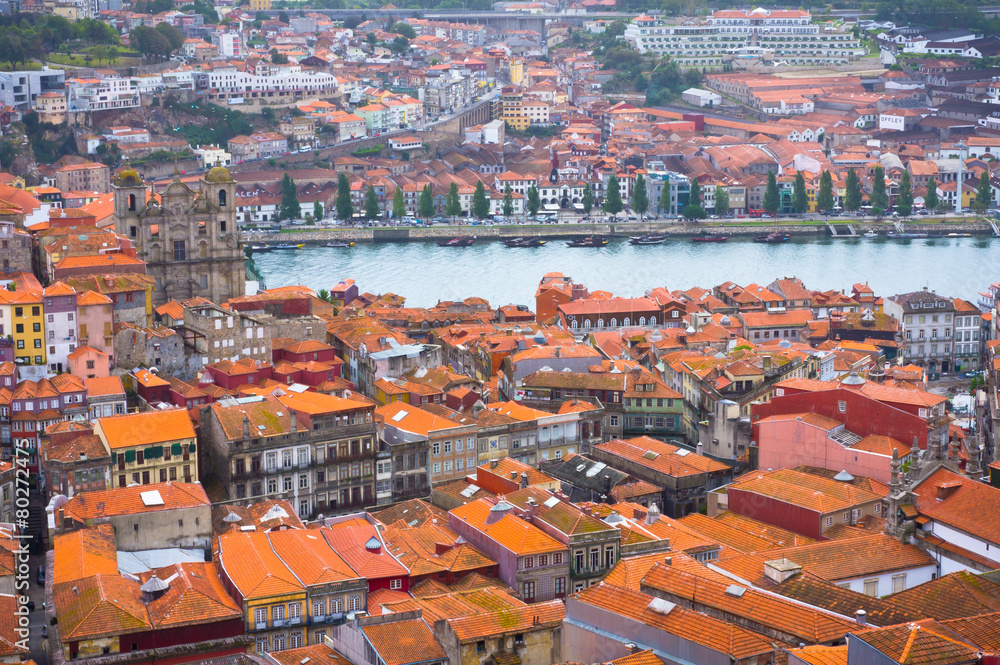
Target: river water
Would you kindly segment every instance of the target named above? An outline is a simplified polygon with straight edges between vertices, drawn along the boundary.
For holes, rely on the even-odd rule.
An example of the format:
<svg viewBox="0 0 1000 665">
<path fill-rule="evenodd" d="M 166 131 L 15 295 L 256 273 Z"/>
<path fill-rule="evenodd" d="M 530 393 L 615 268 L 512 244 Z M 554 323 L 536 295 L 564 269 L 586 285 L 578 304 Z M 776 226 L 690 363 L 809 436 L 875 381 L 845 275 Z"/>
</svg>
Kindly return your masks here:
<svg viewBox="0 0 1000 665">
<path fill-rule="evenodd" d="M 663 285 L 672 290 L 698 286 L 710 288 L 728 280 L 743 285 L 753 282 L 766 285 L 776 278 L 798 276 L 810 290 L 845 289 L 849 294 L 852 283 L 867 281 L 878 295 L 887 296 L 927 287 L 944 295 L 976 301 L 978 292 L 1000 279 L 1000 238 L 958 238 L 897 240 L 877 239 L 838 240 L 813 238 L 772 245 L 732 239 L 724 243 L 695 243 L 683 238 L 670 238 L 663 246 L 633 246 L 619 239 L 602 248 L 569 248 L 563 240 L 551 240 L 541 248 L 521 249 L 508 248 L 498 241 L 481 241 L 469 248 L 441 248 L 430 242 L 359 244 L 349 249 L 314 247 L 258 253 L 254 257 L 269 287 L 302 284 L 317 290 L 329 289 L 342 278 L 354 278 L 361 292 L 381 293 L 392 292 L 406 297 L 407 306 L 428 307 L 442 300 L 459 300 L 472 296 L 486 297 L 494 307 L 513 303 L 534 306 L 534 293 L 543 274 L 557 270 L 590 288 L 609 291 L 619 296 L 640 296 L 649 289 Z"/>
</svg>

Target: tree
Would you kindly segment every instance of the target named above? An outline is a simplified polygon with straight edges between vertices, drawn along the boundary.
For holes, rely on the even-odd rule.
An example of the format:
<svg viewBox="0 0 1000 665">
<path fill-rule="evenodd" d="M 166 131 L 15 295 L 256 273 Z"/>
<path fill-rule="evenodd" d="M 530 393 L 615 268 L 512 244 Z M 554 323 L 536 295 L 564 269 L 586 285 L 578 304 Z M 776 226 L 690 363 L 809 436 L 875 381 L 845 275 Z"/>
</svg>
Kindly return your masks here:
<svg viewBox="0 0 1000 665">
<path fill-rule="evenodd" d="M 832 178 L 831 174 L 828 170 L 824 170 L 821 175 L 820 182 L 820 189 L 817 198 L 817 208 L 821 211 L 826 213 L 832 210 L 834 206 L 834 202 Z"/>
<path fill-rule="evenodd" d="M 435 208 L 433 198 L 432 188 L 430 184 L 426 184 L 422 190 L 418 200 L 418 212 L 419 216 L 425 219 L 430 219 L 435 213 Z"/>
<path fill-rule="evenodd" d="M 727 189 L 718 185 L 715 188 L 715 193 L 714 197 L 715 201 L 715 214 L 721 217 L 727 216 L 729 212 L 729 195 Z"/>
<path fill-rule="evenodd" d="M 981 215 L 992 204 L 992 189 L 990 182 L 989 172 L 987 171 L 980 176 L 976 192 L 975 199 L 972 205 L 974 211 Z"/>
<path fill-rule="evenodd" d="M 413 27 L 407 23 L 401 21 L 393 24 L 389 32 L 401 35 L 411 40 L 416 38 L 417 36 Z"/>
<path fill-rule="evenodd" d="M 661 191 L 658 203 L 659 213 L 669 213 L 671 205 L 671 186 L 669 180 L 665 178 L 661 187 Z"/>
<path fill-rule="evenodd" d="M 913 199 L 912 183 L 909 172 L 904 169 L 901 178 L 897 200 L 896 208 L 898 213 L 904 217 L 908 216 L 912 213 Z"/>
<path fill-rule="evenodd" d="M 101 61 L 107 58 L 107 48 L 103 45 L 96 45 L 91 50 L 91 54 L 97 61 L 100 66 Z"/>
<path fill-rule="evenodd" d="M 475 217 L 481 220 L 488 216 L 490 212 L 490 201 L 486 194 L 483 183 L 480 179 L 477 183 L 473 197 L 472 206 L 472 212 Z"/>
<path fill-rule="evenodd" d="M 926 210 L 933 210 L 937 208 L 939 204 L 939 198 L 937 194 L 937 184 L 934 178 L 929 178 L 927 185 L 927 192 L 924 198 Z"/>
<path fill-rule="evenodd" d="M 321 300 L 329 303 L 331 299 L 331 295 L 329 291 L 324 289 L 322 289 L 317 293 L 317 297 Z"/>
<path fill-rule="evenodd" d="M 619 181 L 616 175 L 612 174 L 609 179 L 607 185 L 607 193 L 604 201 L 603 210 L 614 217 L 624 209 L 620 191 L 620 186 Z"/>
<path fill-rule="evenodd" d="M 452 182 L 446 197 L 445 214 L 454 218 L 462 214 L 462 209 L 457 183 Z"/>
<path fill-rule="evenodd" d="M 700 189 L 700 185 L 697 179 L 693 178 L 691 181 L 691 187 L 688 202 L 689 205 L 701 206 L 702 200 Z"/>
<path fill-rule="evenodd" d="M 278 21 L 285 24 L 289 24 L 289 16 L 286 11 L 281 11 L 278 17 Z"/>
<path fill-rule="evenodd" d="M 106 58 L 108 61 L 109 65 L 113 67 L 118 60 L 120 56 L 120 49 L 116 46 L 113 45 L 106 47 Z"/>
<path fill-rule="evenodd" d="M 281 184 L 282 197 L 278 212 L 278 220 L 292 220 L 301 217 L 301 207 L 297 197 L 297 191 L 294 182 L 286 171 L 283 177 Z"/>
<path fill-rule="evenodd" d="M 318 200 L 314 202 L 313 211 L 313 218 L 318 221 L 323 219 L 324 215 L 324 207 L 322 203 Z"/>
<path fill-rule="evenodd" d="M 162 22 L 157 25 L 155 29 L 163 35 L 168 41 L 170 45 L 170 52 L 175 51 L 183 47 L 185 38 L 182 32 L 171 23 Z"/>
<path fill-rule="evenodd" d="M 406 206 L 404 196 L 402 190 L 398 187 L 396 187 L 394 193 L 392 203 L 392 214 L 395 219 L 400 219 L 406 216 Z"/>
<path fill-rule="evenodd" d="M 390 50 L 396 54 L 404 54 L 408 52 L 410 48 L 409 40 L 401 34 L 393 39 L 390 45 Z"/>
<path fill-rule="evenodd" d="M 287 56 L 279 52 L 276 48 L 272 48 L 269 53 L 271 62 L 278 65 L 285 64 L 289 63 Z"/>
<path fill-rule="evenodd" d="M 631 204 L 632 210 L 643 216 L 649 209 L 649 202 L 647 194 L 645 178 L 639 173 L 636 178 L 634 189 L 632 195 Z"/>
<path fill-rule="evenodd" d="M 373 187 L 368 187 L 366 192 L 365 205 L 365 217 L 370 220 L 377 219 L 380 215 L 380 210 L 378 200 L 375 191 Z"/>
<path fill-rule="evenodd" d="M 582 204 L 585 216 L 589 216 L 591 211 L 592 211 L 594 202 L 593 189 L 591 184 L 587 183 L 583 191 L 582 198 Z"/>
<path fill-rule="evenodd" d="M 513 216 L 514 210 L 513 196 L 511 187 L 508 182 L 505 186 L 502 207 L 502 212 L 505 218 L 509 219 Z"/>
<path fill-rule="evenodd" d="M 766 189 L 762 204 L 763 208 L 771 215 L 775 215 L 780 208 L 780 196 L 774 171 L 769 171 Z"/>
<path fill-rule="evenodd" d="M 342 173 L 338 177 L 338 183 L 336 200 L 335 202 L 338 218 L 343 221 L 350 221 L 353 217 L 354 210 L 351 195 L 350 185 L 348 180 L 346 174 Z"/>
<path fill-rule="evenodd" d="M 861 208 L 862 196 L 860 181 L 853 167 L 848 172 L 845 184 L 844 204 L 844 208 L 849 211 L 855 211 Z"/>
<path fill-rule="evenodd" d="M 149 61 L 155 57 L 158 61 L 164 57 L 168 57 L 172 49 L 171 44 L 161 31 L 143 26 L 138 26 L 131 30 L 129 34 L 131 47 L 137 50 L 144 57 Z"/>
<path fill-rule="evenodd" d="M 533 216 L 537 215 L 540 205 L 540 197 L 536 186 L 533 182 L 528 190 L 527 197 L 527 203 L 529 214 Z"/>
<path fill-rule="evenodd" d="M 682 216 L 689 220 L 696 220 L 706 218 L 706 211 L 699 205 L 689 204 L 682 209 Z"/>
<path fill-rule="evenodd" d="M 872 192 L 870 198 L 870 202 L 873 207 L 879 207 L 884 211 L 888 209 L 888 198 L 886 190 L 886 184 L 883 166 L 875 166 L 873 173 L 873 179 Z"/>
<path fill-rule="evenodd" d="M 801 171 L 798 171 L 793 185 L 792 206 L 793 211 L 800 214 L 808 211 L 808 195 L 806 189 L 804 177 Z"/>
</svg>

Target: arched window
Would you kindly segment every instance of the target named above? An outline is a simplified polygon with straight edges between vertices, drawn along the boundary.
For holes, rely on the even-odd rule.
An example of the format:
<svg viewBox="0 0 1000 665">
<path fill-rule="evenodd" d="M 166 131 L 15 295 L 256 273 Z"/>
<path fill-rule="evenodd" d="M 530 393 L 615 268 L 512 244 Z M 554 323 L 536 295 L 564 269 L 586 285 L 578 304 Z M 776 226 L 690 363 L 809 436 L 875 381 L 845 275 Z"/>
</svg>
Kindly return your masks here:
<svg viewBox="0 0 1000 665">
<path fill-rule="evenodd" d="M 640 317 L 640 318 L 638 321 L 638 325 L 640 326 L 644 326 L 646 322 L 645 317 Z"/>
<path fill-rule="evenodd" d="M 617 327 L 617 322 L 616 318 L 611 318 L 609 323 L 610 327 Z"/>
<path fill-rule="evenodd" d="M 136 211 L 136 194 L 128 194 L 128 211 Z"/>
<path fill-rule="evenodd" d="M 226 190 L 220 190 L 218 194 L 219 207 L 226 207 Z"/>
<path fill-rule="evenodd" d="M 204 259 L 208 257 L 208 244 L 202 241 L 199 245 L 200 258 Z"/>
<path fill-rule="evenodd" d="M 605 326 L 605 324 L 604 320 L 599 318 L 597 321 L 597 327 L 600 328 L 606 327 Z"/>
<path fill-rule="evenodd" d="M 576 330 L 578 327 L 578 323 L 576 320 L 572 320 L 570 323 L 571 329 Z"/>
<path fill-rule="evenodd" d="M 585 320 L 583 326 L 584 329 L 586 330 L 591 328 L 591 323 L 589 320 Z"/>
<path fill-rule="evenodd" d="M 655 316 L 651 316 L 649 320 L 649 325 L 651 326 L 655 326 L 656 324 L 656 320 Z"/>
<path fill-rule="evenodd" d="M 630 320 L 627 316 L 626 318 L 624 318 L 622 323 L 623 327 L 628 327 L 630 324 Z"/>
</svg>

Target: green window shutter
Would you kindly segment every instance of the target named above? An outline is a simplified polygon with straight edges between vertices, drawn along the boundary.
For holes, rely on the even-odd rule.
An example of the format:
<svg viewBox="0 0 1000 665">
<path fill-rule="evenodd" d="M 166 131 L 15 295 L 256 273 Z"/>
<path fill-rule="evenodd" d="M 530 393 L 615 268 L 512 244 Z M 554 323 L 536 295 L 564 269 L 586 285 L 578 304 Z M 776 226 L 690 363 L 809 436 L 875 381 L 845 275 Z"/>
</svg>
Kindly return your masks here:
<svg viewBox="0 0 1000 665">
<path fill-rule="evenodd" d="M 163 446 L 153 446 L 153 457 L 158 459 L 163 457 Z"/>
<path fill-rule="evenodd" d="M 153 457 L 153 447 L 147 447 L 144 451 L 144 459 L 152 459 Z"/>
<path fill-rule="evenodd" d="M 180 455 L 182 452 L 182 447 L 180 443 L 173 443 L 171 446 L 171 455 Z"/>
<path fill-rule="evenodd" d="M 189 444 L 189 452 L 193 453 L 196 452 L 196 444 L 193 442 Z"/>
<path fill-rule="evenodd" d="M 126 450 L 124 454 L 124 458 L 126 463 L 134 462 L 136 458 L 136 454 L 134 450 Z"/>
</svg>

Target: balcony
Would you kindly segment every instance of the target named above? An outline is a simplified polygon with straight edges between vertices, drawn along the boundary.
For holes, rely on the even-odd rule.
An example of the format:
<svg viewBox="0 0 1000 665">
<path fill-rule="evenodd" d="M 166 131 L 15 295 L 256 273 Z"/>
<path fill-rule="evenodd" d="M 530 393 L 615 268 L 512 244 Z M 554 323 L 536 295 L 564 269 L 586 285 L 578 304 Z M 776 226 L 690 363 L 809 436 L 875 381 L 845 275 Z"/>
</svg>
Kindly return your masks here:
<svg viewBox="0 0 1000 665">
<path fill-rule="evenodd" d="M 272 622 L 273 627 L 284 627 L 287 625 L 287 621 L 284 619 L 274 619 Z"/>
<path fill-rule="evenodd" d="M 256 622 L 254 625 L 255 630 L 266 630 L 268 626 L 267 627 L 267 622 Z"/>
<path fill-rule="evenodd" d="M 295 617 L 288 619 L 288 625 L 292 626 L 299 625 L 303 622 L 300 616 L 299 617 Z"/>
</svg>

